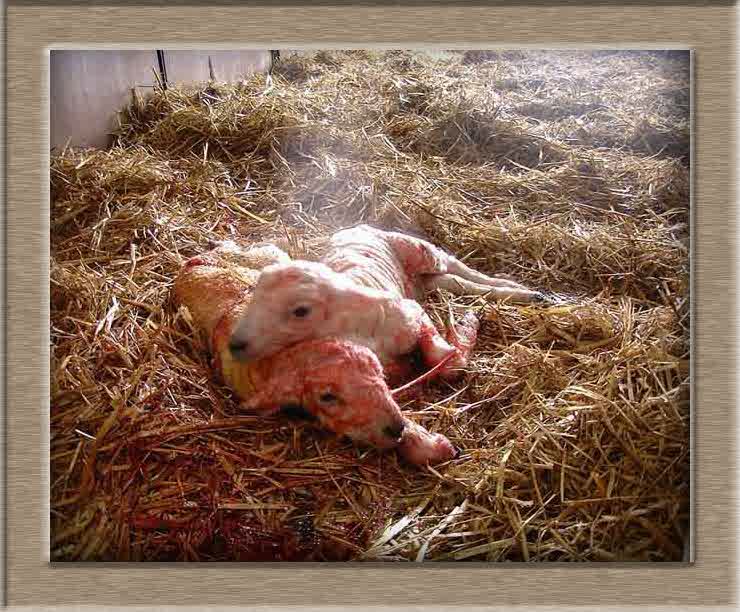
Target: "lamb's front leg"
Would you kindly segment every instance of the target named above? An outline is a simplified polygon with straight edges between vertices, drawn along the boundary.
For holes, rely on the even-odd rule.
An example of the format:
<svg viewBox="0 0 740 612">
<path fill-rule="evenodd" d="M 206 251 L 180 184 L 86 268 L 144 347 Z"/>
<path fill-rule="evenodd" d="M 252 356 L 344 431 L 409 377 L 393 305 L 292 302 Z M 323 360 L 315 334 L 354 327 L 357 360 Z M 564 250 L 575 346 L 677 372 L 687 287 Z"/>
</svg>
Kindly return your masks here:
<svg viewBox="0 0 740 612">
<path fill-rule="evenodd" d="M 410 463 L 421 466 L 429 463 L 433 464 L 439 463 L 453 459 L 460 454 L 460 449 L 456 448 L 443 434 L 430 432 L 422 426 L 406 418 L 406 425 L 399 449 L 399 453 Z"/>
<path fill-rule="evenodd" d="M 459 324 L 448 330 L 446 339 L 441 335 L 428 315 L 418 303 L 412 300 L 402 300 L 401 305 L 403 320 L 394 335 L 398 338 L 403 338 L 405 346 L 407 335 L 412 334 L 414 344 L 419 348 L 424 365 L 428 368 L 432 368 L 448 357 L 452 353 L 456 354 L 440 368 L 437 375 L 446 380 L 451 380 L 459 377 L 462 368 L 467 364 L 467 360 L 477 337 L 478 325 L 477 319 L 472 313 L 468 313 Z"/>
<path fill-rule="evenodd" d="M 452 381 L 458 379 L 463 373 L 473 348 L 476 342 L 479 325 L 478 319 L 472 312 L 468 312 L 459 323 L 448 328 L 446 339 L 441 336 L 425 312 L 424 319 L 419 341 L 419 345 L 427 365 L 431 368 L 453 351 L 457 353 L 439 370 L 439 375 L 443 380 Z"/>
</svg>

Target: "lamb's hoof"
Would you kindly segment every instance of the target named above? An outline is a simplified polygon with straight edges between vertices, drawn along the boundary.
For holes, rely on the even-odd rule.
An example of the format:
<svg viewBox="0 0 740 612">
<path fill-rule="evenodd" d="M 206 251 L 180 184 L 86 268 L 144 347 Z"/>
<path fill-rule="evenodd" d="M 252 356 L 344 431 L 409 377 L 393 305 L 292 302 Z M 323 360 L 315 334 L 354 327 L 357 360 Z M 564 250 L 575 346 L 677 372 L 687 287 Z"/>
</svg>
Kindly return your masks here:
<svg viewBox="0 0 740 612">
<path fill-rule="evenodd" d="M 536 292 L 535 297 L 534 295 L 533 303 L 544 305 L 555 305 L 562 302 L 553 294 L 542 292 Z"/>
<path fill-rule="evenodd" d="M 233 240 L 229 239 L 224 240 L 208 239 L 209 248 L 212 250 L 231 251 L 238 250 L 238 246 Z"/>
<path fill-rule="evenodd" d="M 546 305 L 553 306 L 559 306 L 576 303 L 578 301 L 576 297 L 562 294 L 552 293 L 543 293 L 543 299 L 539 303 Z"/>
<path fill-rule="evenodd" d="M 460 329 L 465 328 L 477 331 L 480 326 L 480 321 L 477 316 L 473 311 L 468 311 L 461 319 L 456 325 L 455 327 Z"/>
<path fill-rule="evenodd" d="M 457 348 L 463 351 L 463 356 L 467 355 L 470 349 L 475 343 L 481 323 L 476 314 L 472 311 L 467 311 L 463 317 L 451 326 L 447 328 L 446 338 L 448 342 Z M 458 361 L 453 358 L 453 362 Z"/>
<path fill-rule="evenodd" d="M 456 459 L 462 454 L 462 450 L 458 447 L 453 445 L 453 454 L 454 452 L 452 459 Z"/>
</svg>

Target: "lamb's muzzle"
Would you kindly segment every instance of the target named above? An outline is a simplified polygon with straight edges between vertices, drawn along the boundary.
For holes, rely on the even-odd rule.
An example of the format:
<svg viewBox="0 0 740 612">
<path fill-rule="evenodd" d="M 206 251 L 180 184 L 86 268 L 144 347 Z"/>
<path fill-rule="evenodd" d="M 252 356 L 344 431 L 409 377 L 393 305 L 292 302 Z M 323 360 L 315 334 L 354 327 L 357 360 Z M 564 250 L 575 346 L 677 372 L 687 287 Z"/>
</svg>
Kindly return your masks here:
<svg viewBox="0 0 740 612">
<path fill-rule="evenodd" d="M 242 361 L 246 361 L 248 352 L 248 343 L 243 340 L 235 340 L 233 336 L 229 343 L 228 348 L 231 353 L 235 359 Z"/>
</svg>

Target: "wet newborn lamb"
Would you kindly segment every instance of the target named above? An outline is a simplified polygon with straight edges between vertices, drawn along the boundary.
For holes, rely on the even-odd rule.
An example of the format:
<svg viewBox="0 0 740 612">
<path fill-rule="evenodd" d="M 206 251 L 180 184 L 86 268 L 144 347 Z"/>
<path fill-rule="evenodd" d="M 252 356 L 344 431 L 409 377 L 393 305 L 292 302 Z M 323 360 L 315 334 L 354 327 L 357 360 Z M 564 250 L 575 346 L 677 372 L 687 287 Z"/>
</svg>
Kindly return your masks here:
<svg viewBox="0 0 740 612">
<path fill-rule="evenodd" d="M 187 260 L 176 279 L 174 289 L 175 302 L 187 307 L 197 327 L 206 332 L 215 368 L 225 381 L 238 395 L 246 408 L 264 414 L 279 412 L 311 418 L 335 433 L 381 448 L 397 448 L 408 461 L 418 464 L 444 461 L 454 457 L 458 452 L 444 436 L 432 434 L 403 416 L 386 383 L 382 367 L 376 356 L 367 348 L 346 340 L 326 339 L 304 341 L 266 358 L 247 363 L 235 361 L 228 347 L 233 328 L 249 304 L 251 291 L 264 265 L 290 261 L 289 256 L 273 245 L 258 246 L 246 251 L 231 242 L 225 242 L 210 252 Z"/>
<path fill-rule="evenodd" d="M 470 268 L 452 256 L 426 241 L 402 233 L 379 230 L 365 224 L 333 234 L 327 252 L 320 263 L 296 260 L 269 266 L 264 269 L 255 288 L 251 305 L 237 325 L 231 340 L 231 350 L 236 359 L 244 361 L 265 357 L 299 341 L 332 336 L 351 339 L 372 349 L 388 371 L 400 362 L 400 358 L 418 348 L 427 367 L 435 366 L 452 352 L 457 353 L 440 371 L 440 377 L 455 378 L 465 364 L 477 337 L 478 321 L 471 312 L 443 338 L 417 301 L 426 289 L 443 288 L 458 294 L 490 295 L 498 299 L 508 298 L 521 302 L 541 300 L 543 295 L 510 280 L 489 277 Z"/>
</svg>

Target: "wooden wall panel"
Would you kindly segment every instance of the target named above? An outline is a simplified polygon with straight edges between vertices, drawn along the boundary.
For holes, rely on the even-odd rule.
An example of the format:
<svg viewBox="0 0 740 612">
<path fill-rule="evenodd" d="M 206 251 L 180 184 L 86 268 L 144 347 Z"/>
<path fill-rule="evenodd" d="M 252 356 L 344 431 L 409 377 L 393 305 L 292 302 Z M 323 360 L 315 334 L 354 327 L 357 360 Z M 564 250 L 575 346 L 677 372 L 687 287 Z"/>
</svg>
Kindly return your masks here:
<svg viewBox="0 0 740 612">
<path fill-rule="evenodd" d="M 210 80 L 210 75 L 208 61 L 210 57 L 214 72 L 215 80 L 225 82 L 236 82 L 245 76 L 268 69 L 270 65 L 270 55 L 268 50 L 211 51 L 203 50 L 165 50 L 165 61 L 168 83 L 200 83 Z"/>
<path fill-rule="evenodd" d="M 117 126 L 116 111 L 130 103 L 132 88 L 137 87 L 149 92 L 156 82 L 153 69 L 157 69 L 156 51 L 120 50 L 52 50 L 50 54 L 50 144 L 51 148 L 63 148 L 68 141 L 75 146 L 106 147 L 110 141 L 109 133 Z"/>
<path fill-rule="evenodd" d="M 130 102 L 132 88 L 138 88 L 140 93 L 149 93 L 155 84 L 155 73 L 160 74 L 156 50 L 145 51 L 131 50 L 51 50 L 50 55 L 50 146 L 54 149 L 61 149 L 68 143 L 74 146 L 107 147 L 111 141 L 110 133 L 117 125 L 116 112 Z M 165 50 L 164 56 L 168 83 L 190 83 L 197 84 L 210 80 L 209 56 L 217 81 L 235 82 L 247 75 L 270 67 L 270 54 L 268 50 L 217 51 L 197 50 Z"/>
</svg>

